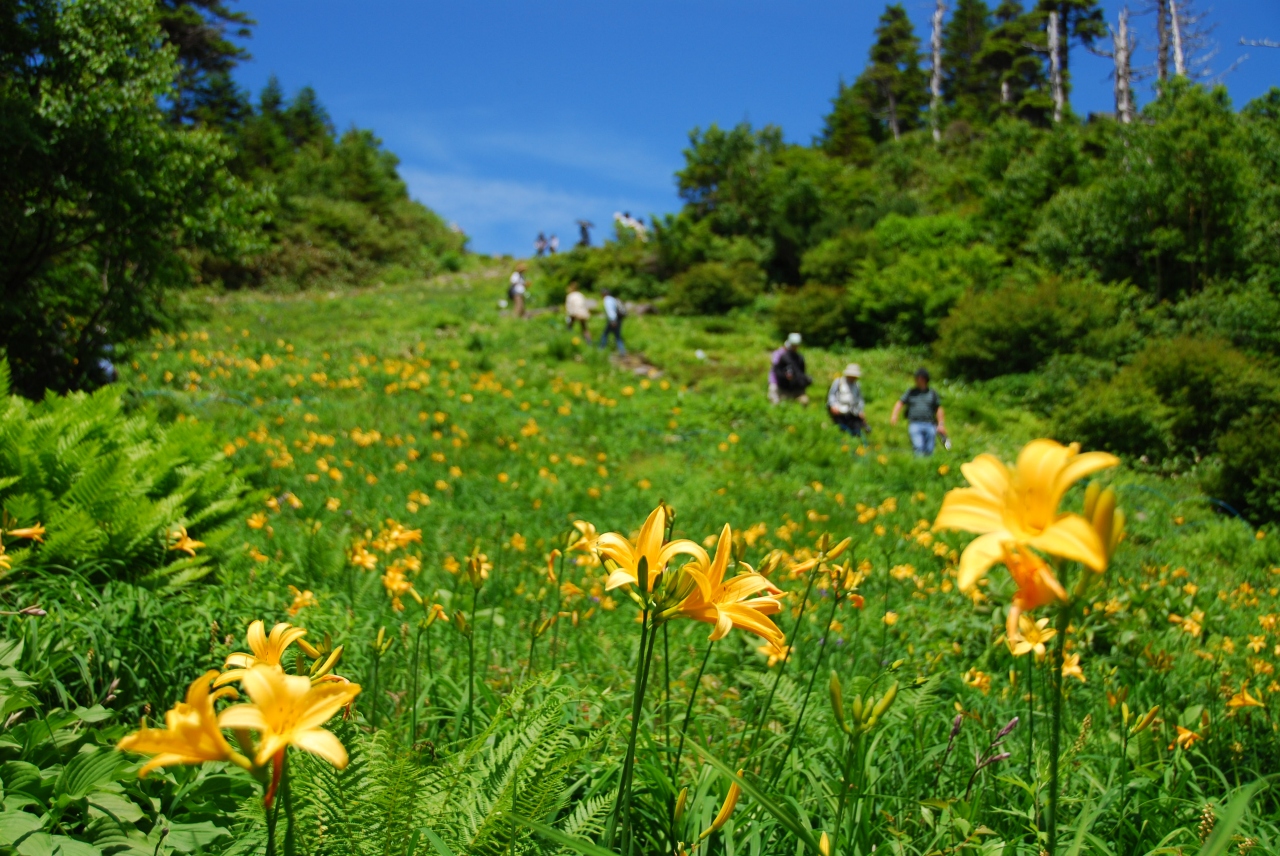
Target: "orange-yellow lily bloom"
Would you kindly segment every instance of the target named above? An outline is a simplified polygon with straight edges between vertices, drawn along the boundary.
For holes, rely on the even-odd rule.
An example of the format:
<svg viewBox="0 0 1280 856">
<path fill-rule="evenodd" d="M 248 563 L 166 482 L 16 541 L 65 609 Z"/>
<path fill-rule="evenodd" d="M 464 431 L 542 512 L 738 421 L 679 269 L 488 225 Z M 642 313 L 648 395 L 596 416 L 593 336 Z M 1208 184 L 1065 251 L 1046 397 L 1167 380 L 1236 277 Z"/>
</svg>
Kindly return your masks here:
<svg viewBox="0 0 1280 856">
<path fill-rule="evenodd" d="M 938 529 L 958 529 L 980 534 L 961 555 L 958 578 L 960 589 L 969 590 L 994 562 L 1001 559 L 1008 544 L 1025 545 L 1053 555 L 1078 561 L 1095 570 L 1105 570 L 1108 553 L 1092 523 L 1079 515 L 1059 512 L 1058 507 L 1067 489 L 1079 479 L 1119 463 L 1115 456 L 1102 452 L 1079 453 L 1077 443 L 1066 447 L 1052 440 L 1038 439 L 1024 446 L 1012 471 L 993 455 L 983 454 L 961 468 L 971 487 L 948 491 L 933 528 Z"/>
<path fill-rule="evenodd" d="M 314 685 L 307 676 L 286 675 L 280 667 L 260 664 L 247 670 L 241 681 L 253 704 L 240 704 L 223 711 L 218 723 L 223 728 L 255 730 L 261 737 L 255 762 L 261 767 L 289 745 L 319 756 L 339 769 L 346 768 L 348 753 L 339 739 L 321 727 L 342 708 L 350 703 L 361 690 L 360 686 L 346 681 L 326 681 Z"/>
<path fill-rule="evenodd" d="M 247 670 L 258 664 L 280 666 L 285 651 L 292 643 L 299 640 L 308 632 L 304 629 L 282 622 L 274 625 L 268 637 L 263 620 L 254 620 L 247 631 L 247 640 L 253 653 L 247 654 L 238 652 L 228 655 L 223 666 L 227 669 L 217 680 L 215 686 L 222 686 L 243 678 Z"/>
<path fill-rule="evenodd" d="M 748 570 L 724 582 L 732 547 L 732 532 L 726 523 L 720 537 L 714 559 L 707 563 L 698 558 L 683 569 L 693 577 L 697 585 L 680 606 L 678 612 L 688 618 L 715 625 L 709 639 L 713 641 L 723 638 L 734 627 L 753 633 L 776 647 L 782 646 L 785 641 L 784 633 L 765 616 L 780 613 L 782 604 L 775 596 L 782 592 L 765 577 L 746 566 Z M 767 596 L 753 597 L 761 592 L 768 592 Z"/>
<path fill-rule="evenodd" d="M 221 731 L 214 710 L 214 701 L 219 697 L 235 695 L 235 689 L 227 688 L 210 693 L 210 682 L 219 674 L 211 669 L 189 685 L 184 702 L 179 702 L 165 714 L 165 728 L 148 728 L 144 723 L 141 729 L 123 738 L 118 745 L 119 750 L 155 755 L 139 772 L 140 777 L 159 767 L 175 765 L 197 764 L 207 761 L 237 760 L 247 765 L 247 761 L 232 750 Z"/>
<path fill-rule="evenodd" d="M 639 565 L 641 558 L 647 561 L 647 591 L 651 591 L 672 558 L 678 555 L 690 555 L 707 563 L 706 552 L 694 542 L 682 539 L 663 544 L 666 525 L 665 507 L 659 505 L 647 518 L 634 543 L 616 533 L 606 533 L 597 538 L 596 547 L 601 556 L 616 566 L 607 579 L 604 587 L 609 590 L 625 585 L 637 585 L 639 581 Z"/>
</svg>

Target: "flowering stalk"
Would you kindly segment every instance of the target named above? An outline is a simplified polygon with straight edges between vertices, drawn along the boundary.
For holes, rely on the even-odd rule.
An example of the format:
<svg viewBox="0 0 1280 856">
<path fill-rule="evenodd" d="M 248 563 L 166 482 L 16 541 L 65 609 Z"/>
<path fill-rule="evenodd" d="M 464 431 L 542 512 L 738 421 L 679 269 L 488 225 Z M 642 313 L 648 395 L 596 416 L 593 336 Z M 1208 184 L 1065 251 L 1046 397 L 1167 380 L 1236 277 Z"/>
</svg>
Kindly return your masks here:
<svg viewBox="0 0 1280 856">
<path fill-rule="evenodd" d="M 788 650 L 782 661 L 762 711 L 754 733 L 749 743 L 744 745 L 740 740 L 739 747 L 745 756 L 750 754 L 757 744 L 767 719 L 775 693 L 791 658 L 791 650 Z M 800 608 L 790 634 L 786 637 L 791 640 L 791 646 L 794 646 L 798 638 L 798 633 L 812 588 L 816 570 L 811 570 L 802 598 Z"/>
<path fill-rule="evenodd" d="M 1054 856 L 1057 842 L 1057 832 L 1059 789 L 1059 764 L 1061 733 L 1063 682 L 1062 668 L 1065 661 L 1065 644 L 1071 616 L 1070 603 L 1058 607 L 1056 625 L 1058 638 L 1054 647 L 1050 667 L 1050 674 L 1052 698 L 1051 703 L 1049 793 L 1046 821 L 1047 831 L 1047 851 L 1050 856 Z"/>
</svg>

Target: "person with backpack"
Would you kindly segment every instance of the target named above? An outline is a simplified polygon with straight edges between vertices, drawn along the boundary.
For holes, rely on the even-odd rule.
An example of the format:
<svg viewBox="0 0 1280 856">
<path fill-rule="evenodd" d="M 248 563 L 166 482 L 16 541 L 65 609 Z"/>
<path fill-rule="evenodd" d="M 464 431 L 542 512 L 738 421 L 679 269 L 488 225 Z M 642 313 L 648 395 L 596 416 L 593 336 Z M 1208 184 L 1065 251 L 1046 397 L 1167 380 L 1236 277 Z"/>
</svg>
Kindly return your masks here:
<svg viewBox="0 0 1280 856">
<path fill-rule="evenodd" d="M 568 284 L 565 302 L 566 324 L 570 331 L 576 324 L 580 326 L 582 337 L 590 342 L 591 338 L 588 327 L 590 318 L 590 309 L 585 296 L 580 290 L 576 281 Z"/>
<path fill-rule="evenodd" d="M 788 335 L 783 345 L 771 354 L 771 369 L 769 375 L 768 397 L 771 403 L 778 404 L 784 399 L 797 401 L 804 406 L 810 401 L 805 390 L 812 384 L 812 379 L 807 375 L 804 358 L 798 349 L 802 339 L 799 333 L 793 332 Z"/>
<path fill-rule="evenodd" d="M 618 354 L 625 354 L 626 350 L 621 333 L 621 326 L 626 314 L 623 304 L 607 289 L 602 289 L 603 309 L 606 321 L 606 326 L 600 341 L 600 348 L 606 348 L 609 336 L 613 334 Z"/>
<path fill-rule="evenodd" d="M 930 378 L 929 372 L 922 367 L 915 372 L 913 387 L 907 390 L 895 404 L 890 417 L 890 423 L 896 425 L 901 414 L 906 409 L 909 435 L 916 456 L 929 456 L 933 454 L 937 437 L 940 433 L 946 439 L 945 417 L 939 393 L 929 386 Z"/>
<path fill-rule="evenodd" d="M 864 434 L 869 432 L 865 415 L 865 404 L 860 384 L 862 371 L 858 363 L 851 363 L 846 366 L 842 375 L 834 380 L 829 389 L 827 403 L 829 415 L 839 429 L 862 441 Z"/>
<path fill-rule="evenodd" d="M 513 315 L 519 318 L 523 318 L 525 314 L 525 303 L 527 291 L 527 284 L 524 274 L 528 266 L 522 262 L 517 264 L 509 280 L 508 298 L 511 303 Z"/>
</svg>

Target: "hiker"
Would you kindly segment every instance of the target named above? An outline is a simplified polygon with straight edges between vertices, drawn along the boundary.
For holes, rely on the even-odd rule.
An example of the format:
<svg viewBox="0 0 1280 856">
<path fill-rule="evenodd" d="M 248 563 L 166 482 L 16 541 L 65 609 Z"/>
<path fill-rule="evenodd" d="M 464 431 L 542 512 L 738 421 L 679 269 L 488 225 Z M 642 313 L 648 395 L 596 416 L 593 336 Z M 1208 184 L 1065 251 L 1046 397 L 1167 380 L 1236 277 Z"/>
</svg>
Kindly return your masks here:
<svg viewBox="0 0 1280 856">
<path fill-rule="evenodd" d="M 865 416 L 865 404 L 860 384 L 862 371 L 858 363 L 851 363 L 846 366 L 842 375 L 834 380 L 829 389 L 827 400 L 829 415 L 838 428 L 861 441 L 869 430 Z"/>
<path fill-rule="evenodd" d="M 519 318 L 523 318 L 525 314 L 525 302 L 527 291 L 527 283 L 524 274 L 528 266 L 522 262 L 517 264 L 509 280 L 508 298 L 511 302 L 513 314 Z"/>
<path fill-rule="evenodd" d="M 783 345 L 771 354 L 771 369 L 769 375 L 768 397 L 771 403 L 778 404 L 784 399 L 795 400 L 804 405 L 810 403 L 806 391 L 813 381 L 805 372 L 805 361 L 798 348 L 802 340 L 800 333 L 793 332 L 788 335 Z"/>
<path fill-rule="evenodd" d="M 577 220 L 576 222 L 579 228 L 579 239 L 578 246 L 583 247 L 590 247 L 591 243 L 589 230 L 594 227 L 594 224 L 586 220 Z"/>
<path fill-rule="evenodd" d="M 539 232 L 535 240 L 534 245 L 537 257 L 543 257 L 548 245 L 547 240 L 543 232 Z"/>
<path fill-rule="evenodd" d="M 625 354 L 626 350 L 621 333 L 621 326 L 626 313 L 622 303 L 607 289 L 602 289 L 603 309 L 606 320 L 606 326 L 599 345 L 602 349 L 607 347 L 608 337 L 612 334 L 615 340 L 618 354 Z"/>
<path fill-rule="evenodd" d="M 889 422 L 896 425 L 900 415 L 905 408 L 907 416 L 909 435 L 916 456 L 928 456 L 933 454 L 938 433 L 946 437 L 945 418 L 939 394 L 929 386 L 930 378 L 929 372 L 923 367 L 916 370 L 914 377 L 914 386 L 906 391 L 895 404 Z"/>
<path fill-rule="evenodd" d="M 566 322 L 567 329 L 572 330 L 576 322 L 580 326 L 581 334 L 586 341 L 591 342 L 588 326 L 590 311 L 586 298 L 579 289 L 577 282 L 571 282 L 568 286 L 565 302 Z"/>
<path fill-rule="evenodd" d="M 559 239 L 557 235 L 553 233 L 550 236 L 548 240 L 548 251 L 550 255 L 554 255 L 558 253 L 559 247 Z"/>
</svg>

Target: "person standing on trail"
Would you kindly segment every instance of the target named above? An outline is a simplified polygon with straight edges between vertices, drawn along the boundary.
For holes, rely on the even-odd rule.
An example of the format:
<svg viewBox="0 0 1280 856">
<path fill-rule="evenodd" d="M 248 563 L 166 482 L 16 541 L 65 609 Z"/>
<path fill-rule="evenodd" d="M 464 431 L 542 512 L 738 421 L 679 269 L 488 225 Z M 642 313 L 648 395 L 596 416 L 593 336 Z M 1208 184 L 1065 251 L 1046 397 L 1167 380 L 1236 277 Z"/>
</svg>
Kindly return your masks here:
<svg viewBox="0 0 1280 856">
<path fill-rule="evenodd" d="M 543 232 L 539 232 L 535 240 L 534 245 L 537 257 L 542 257 L 547 249 L 547 240 Z"/>
<path fill-rule="evenodd" d="M 622 303 L 605 288 L 602 292 L 603 298 L 603 309 L 606 320 L 606 326 L 600 341 L 600 348 L 606 348 L 610 334 L 614 337 L 618 354 L 625 354 L 626 350 L 621 333 L 622 322 L 625 317 L 625 310 Z"/>
<path fill-rule="evenodd" d="M 939 394 L 929 386 L 930 376 L 926 369 L 920 367 L 915 373 L 913 387 L 907 390 L 895 404 L 889 422 L 896 425 L 902 411 L 906 409 L 909 434 L 914 451 L 917 456 L 928 456 L 933 454 L 938 433 L 946 437 L 945 416 Z"/>
<path fill-rule="evenodd" d="M 865 404 L 860 384 L 862 371 L 858 363 L 851 363 L 846 366 L 842 375 L 834 380 L 829 389 L 827 403 L 829 415 L 838 428 L 861 441 L 868 430 L 867 422 L 865 418 Z"/>
<path fill-rule="evenodd" d="M 810 402 L 805 390 L 812 384 L 812 379 L 807 375 L 804 358 L 798 349 L 802 339 L 799 333 L 793 332 L 788 335 L 783 345 L 771 354 L 771 369 L 769 375 L 768 397 L 771 403 L 778 404 L 784 399 L 797 401 L 804 406 Z"/>
<path fill-rule="evenodd" d="M 528 266 L 522 262 L 516 265 L 515 269 L 511 275 L 508 296 L 511 302 L 513 314 L 519 318 L 523 318 L 525 314 L 525 304 L 528 287 L 524 274 Z"/>
<path fill-rule="evenodd" d="M 576 282 L 571 282 L 568 287 L 565 301 L 566 323 L 568 329 L 572 330 L 576 322 L 580 326 L 581 334 L 584 339 L 591 341 L 588 325 L 590 317 L 590 310 L 585 297 L 580 290 Z"/>
<path fill-rule="evenodd" d="M 550 255 L 554 255 L 558 253 L 559 247 L 559 239 L 557 235 L 553 233 L 550 236 L 548 240 L 548 251 Z"/>
<path fill-rule="evenodd" d="M 590 221 L 582 220 L 577 221 L 580 236 L 578 246 L 583 247 L 590 247 L 591 243 L 589 230 L 595 226 Z"/>
</svg>

